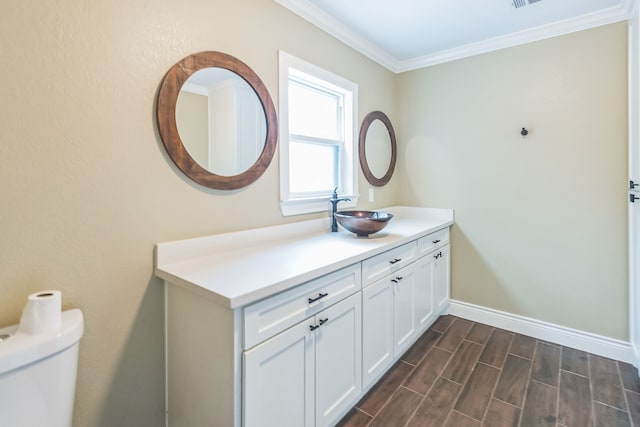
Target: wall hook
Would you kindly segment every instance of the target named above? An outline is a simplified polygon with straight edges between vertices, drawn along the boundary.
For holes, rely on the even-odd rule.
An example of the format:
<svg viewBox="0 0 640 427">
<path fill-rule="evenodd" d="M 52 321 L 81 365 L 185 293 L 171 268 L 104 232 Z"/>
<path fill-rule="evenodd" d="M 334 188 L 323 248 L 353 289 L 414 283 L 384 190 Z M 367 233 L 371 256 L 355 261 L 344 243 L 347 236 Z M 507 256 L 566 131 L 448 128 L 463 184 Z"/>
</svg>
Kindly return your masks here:
<svg viewBox="0 0 640 427">
<path fill-rule="evenodd" d="M 528 135 L 529 131 L 524 127 L 523 127 L 520 133 L 523 137 L 526 137 Z"/>
</svg>

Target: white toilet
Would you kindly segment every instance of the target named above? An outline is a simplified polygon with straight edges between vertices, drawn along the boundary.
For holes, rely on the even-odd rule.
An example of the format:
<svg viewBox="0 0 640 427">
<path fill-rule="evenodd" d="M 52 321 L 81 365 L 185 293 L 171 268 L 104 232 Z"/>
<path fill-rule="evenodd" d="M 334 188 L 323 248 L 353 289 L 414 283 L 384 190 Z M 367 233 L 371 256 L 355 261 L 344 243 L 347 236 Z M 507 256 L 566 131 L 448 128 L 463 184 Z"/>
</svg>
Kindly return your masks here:
<svg viewBox="0 0 640 427">
<path fill-rule="evenodd" d="M 26 333 L 18 330 L 18 325 L 0 329 L 0 425 L 8 427 L 71 427 L 72 421 L 76 381 L 79 341 L 83 333 L 83 316 L 79 308 L 61 312 L 59 329 L 35 334 Z"/>
</svg>

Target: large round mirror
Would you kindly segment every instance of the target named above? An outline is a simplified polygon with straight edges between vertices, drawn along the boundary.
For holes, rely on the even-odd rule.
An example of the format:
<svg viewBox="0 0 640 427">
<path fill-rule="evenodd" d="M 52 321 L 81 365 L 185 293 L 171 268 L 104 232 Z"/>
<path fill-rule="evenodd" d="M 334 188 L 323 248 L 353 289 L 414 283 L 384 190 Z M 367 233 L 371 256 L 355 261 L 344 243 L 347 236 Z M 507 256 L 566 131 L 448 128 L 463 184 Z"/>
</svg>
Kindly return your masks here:
<svg viewBox="0 0 640 427">
<path fill-rule="evenodd" d="M 250 184 L 263 174 L 273 158 L 277 140 L 277 120 L 272 100 L 262 81 L 247 65 L 232 56 L 218 52 L 201 52 L 186 57 L 172 67 L 164 78 L 159 92 L 157 106 L 157 119 L 160 135 L 167 152 L 179 169 L 195 182 L 210 188 L 226 190 L 238 189 Z"/>
<path fill-rule="evenodd" d="M 360 162 L 364 175 L 368 182 L 375 186 L 382 186 L 389 182 L 395 168 L 397 153 L 396 136 L 390 120 L 383 112 L 375 111 L 368 114 L 365 118 L 360 129 L 359 140 L 359 154 Z"/>
</svg>

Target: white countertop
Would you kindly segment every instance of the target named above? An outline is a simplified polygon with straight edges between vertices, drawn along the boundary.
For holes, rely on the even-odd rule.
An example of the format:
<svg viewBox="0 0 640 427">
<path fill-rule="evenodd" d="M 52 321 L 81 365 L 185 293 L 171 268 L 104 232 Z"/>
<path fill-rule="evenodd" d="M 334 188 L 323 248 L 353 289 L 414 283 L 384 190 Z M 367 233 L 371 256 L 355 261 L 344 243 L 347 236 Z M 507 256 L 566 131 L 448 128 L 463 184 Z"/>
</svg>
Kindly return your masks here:
<svg viewBox="0 0 640 427">
<path fill-rule="evenodd" d="M 329 218 L 308 221 L 157 244 L 155 252 L 155 274 L 168 282 L 188 289 L 231 309 L 241 307 L 383 252 L 453 224 L 453 209 L 391 207 L 377 210 L 393 213 L 394 217 L 383 231 L 365 238 L 359 237 L 341 228 L 338 233 L 329 232 Z"/>
</svg>

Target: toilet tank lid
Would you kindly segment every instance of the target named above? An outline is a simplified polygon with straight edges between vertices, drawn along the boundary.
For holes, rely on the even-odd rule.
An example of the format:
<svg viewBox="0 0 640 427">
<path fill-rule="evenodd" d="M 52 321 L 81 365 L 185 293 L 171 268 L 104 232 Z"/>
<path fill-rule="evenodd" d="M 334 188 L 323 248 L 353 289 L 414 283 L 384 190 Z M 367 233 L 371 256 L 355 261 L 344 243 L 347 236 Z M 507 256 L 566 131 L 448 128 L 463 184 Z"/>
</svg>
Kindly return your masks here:
<svg viewBox="0 0 640 427">
<path fill-rule="evenodd" d="M 12 335 L 7 339 L 0 342 L 0 375 L 15 369 L 45 358 L 62 351 L 77 343 L 83 334 L 84 327 L 83 314 L 78 308 L 61 312 L 61 331 L 31 335 L 23 332 L 17 332 L 18 325 L 11 326 L 0 329 L 0 335 L 7 334 Z"/>
</svg>

